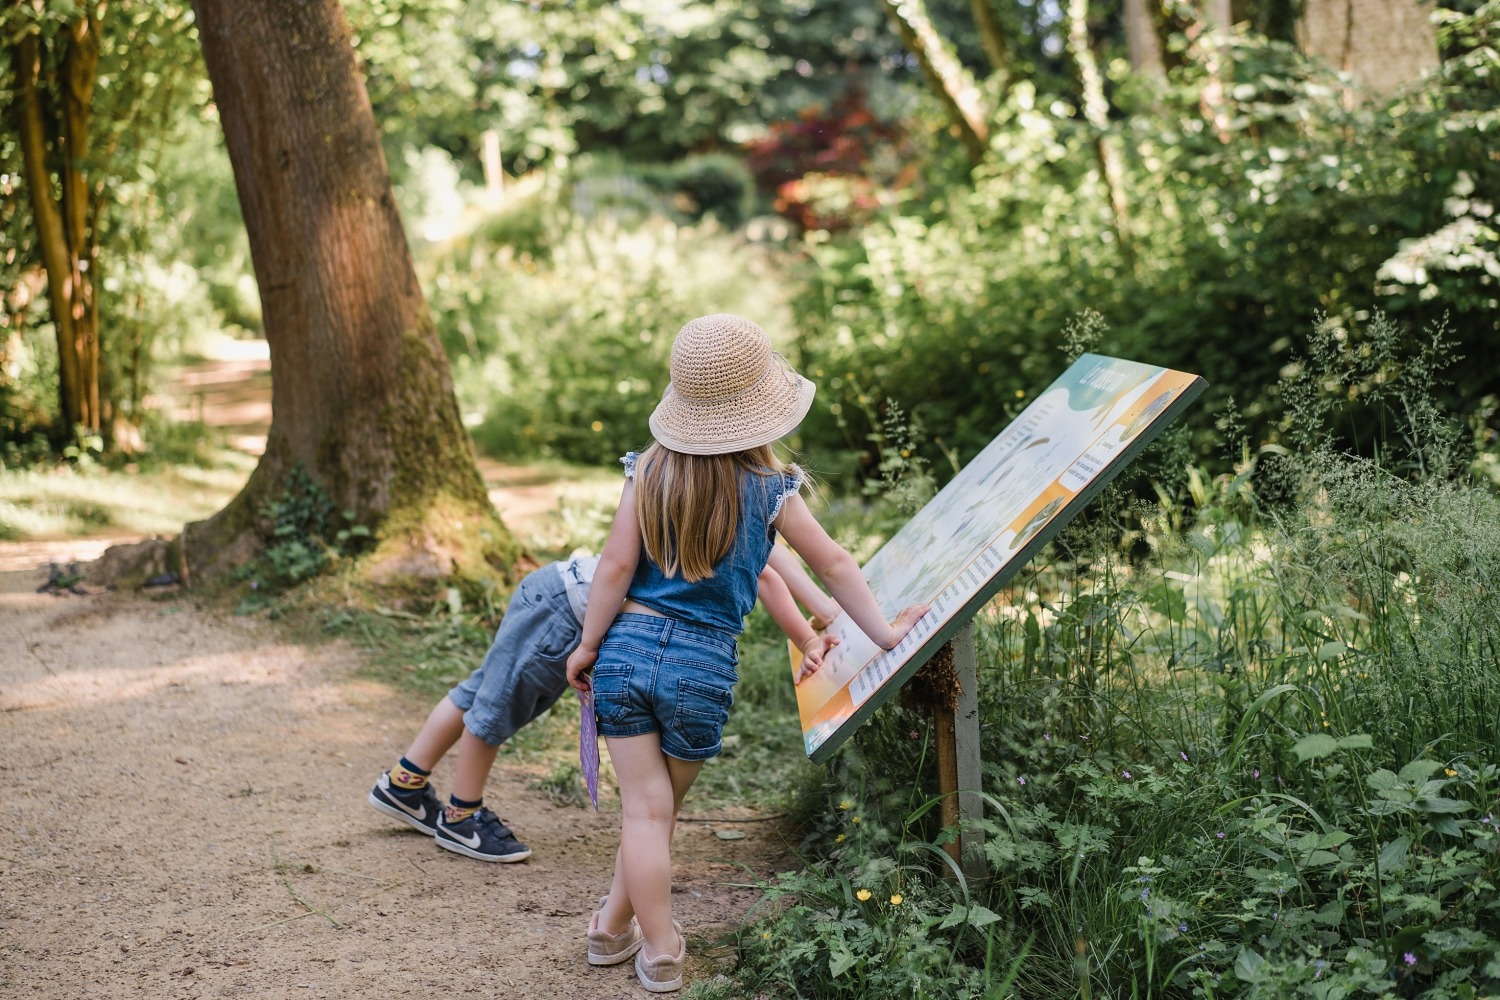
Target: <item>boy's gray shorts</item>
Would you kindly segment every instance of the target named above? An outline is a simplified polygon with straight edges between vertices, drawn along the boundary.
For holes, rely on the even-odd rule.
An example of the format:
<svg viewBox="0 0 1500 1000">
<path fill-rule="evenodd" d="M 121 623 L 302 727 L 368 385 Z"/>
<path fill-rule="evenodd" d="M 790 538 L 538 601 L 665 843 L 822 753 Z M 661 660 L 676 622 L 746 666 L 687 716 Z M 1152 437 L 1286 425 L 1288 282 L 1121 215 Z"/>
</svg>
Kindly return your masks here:
<svg viewBox="0 0 1500 1000">
<path fill-rule="evenodd" d="M 491 646 L 480 666 L 464 681 L 450 691 L 447 698 L 462 711 L 465 728 L 490 745 L 497 746 L 551 707 L 567 688 L 565 662 L 580 641 L 581 626 L 570 605 L 563 579 L 561 563 L 550 563 L 526 575 L 515 590 Z"/>
</svg>

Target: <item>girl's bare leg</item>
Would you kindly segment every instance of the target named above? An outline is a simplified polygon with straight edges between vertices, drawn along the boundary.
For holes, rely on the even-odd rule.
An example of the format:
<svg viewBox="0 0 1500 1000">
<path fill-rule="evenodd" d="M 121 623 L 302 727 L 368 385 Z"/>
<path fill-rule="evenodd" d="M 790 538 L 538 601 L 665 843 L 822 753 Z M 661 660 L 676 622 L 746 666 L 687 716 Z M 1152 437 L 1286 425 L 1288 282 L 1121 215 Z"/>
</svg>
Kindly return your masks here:
<svg viewBox="0 0 1500 1000">
<path fill-rule="evenodd" d="M 671 867 L 670 846 L 676 815 L 685 794 L 702 768 L 702 761 L 684 761 L 669 757 L 661 751 L 658 733 L 625 738 L 606 738 L 611 761 L 619 781 L 622 801 L 622 828 L 615 875 L 608 901 L 600 916 L 600 928 L 614 934 L 627 928 L 632 909 L 645 937 L 648 957 L 676 953 L 678 942 L 671 914 Z"/>
</svg>

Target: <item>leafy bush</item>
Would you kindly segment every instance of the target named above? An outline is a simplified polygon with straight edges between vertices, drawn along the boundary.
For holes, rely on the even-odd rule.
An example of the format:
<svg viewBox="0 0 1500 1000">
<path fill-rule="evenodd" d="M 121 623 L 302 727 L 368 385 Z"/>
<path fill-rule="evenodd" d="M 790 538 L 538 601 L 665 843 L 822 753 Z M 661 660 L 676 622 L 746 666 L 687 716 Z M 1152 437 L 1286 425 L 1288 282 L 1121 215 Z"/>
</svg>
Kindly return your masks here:
<svg viewBox="0 0 1500 1000">
<path fill-rule="evenodd" d="M 674 334 L 689 318 L 711 312 L 739 312 L 759 319 L 780 345 L 787 341 L 781 304 L 765 290 L 779 285 L 775 264 L 762 250 L 706 227 L 702 230 L 681 227 L 656 214 L 637 224 L 599 210 L 592 215 L 567 217 L 560 208 L 549 210 L 561 221 L 548 248 L 519 259 L 485 242 L 484 225 L 456 255 L 431 262 L 430 299 L 452 364 L 460 406 L 481 450 L 510 457 L 556 457 L 584 463 L 612 463 L 623 453 L 649 444 L 647 420 L 667 382 L 667 357 Z"/>
<path fill-rule="evenodd" d="M 982 886 L 952 878 L 925 789 L 936 784 L 920 718 L 897 706 L 876 713 L 799 803 L 806 870 L 766 883 L 771 905 L 742 935 L 742 986 L 792 995 L 1288 997 L 1483 997 L 1500 989 L 1500 757 L 1500 676 L 1493 670 L 1500 639 L 1499 497 L 1468 477 L 1456 427 L 1436 403 L 1440 336 L 1408 355 L 1396 325 L 1379 317 L 1357 336 L 1337 337 L 1326 323 L 1280 388 L 1290 407 L 1288 445 L 1262 464 L 1245 451 L 1231 473 L 1191 477 L 1192 512 L 1168 503 L 1130 508 L 1121 492 L 1105 493 L 1103 513 L 1066 536 L 977 619 L 986 815 L 976 823 L 991 876 Z M 1371 459 L 1333 448 L 1351 422 L 1384 427 Z"/>
<path fill-rule="evenodd" d="M 299 462 L 286 474 L 284 490 L 258 512 L 268 525 L 270 538 L 261 556 L 241 573 L 252 580 L 252 588 L 258 590 L 263 581 L 273 589 L 281 589 L 299 584 L 321 573 L 340 557 L 357 554 L 373 539 L 368 527 L 354 522 L 352 512 L 340 513 L 322 485 Z"/>
<path fill-rule="evenodd" d="M 1500 189 L 1500 168 L 1493 159 L 1496 6 L 1488 3 L 1475 17 L 1456 19 L 1465 40 L 1432 81 L 1388 102 L 1345 107 L 1343 83 L 1284 45 L 1241 36 L 1227 54 L 1229 74 L 1222 137 L 1206 126 L 1201 111 L 1202 71 L 1189 63 L 1154 107 L 1121 119 L 1128 215 L 1117 221 L 1098 163 L 1096 137 L 1070 105 L 1017 83 L 996 119 L 990 155 L 966 185 L 935 187 L 885 220 L 844 236 L 812 242 L 806 282 L 795 302 L 803 361 L 820 384 L 819 402 L 804 431 L 810 447 L 856 450 L 869 462 L 870 402 L 897 387 L 900 402 L 964 461 L 992 437 L 1033 391 L 1055 377 L 1064 360 L 1054 353 L 1068 321 L 1086 305 L 1098 311 L 1111 331 L 1097 346 L 1103 352 L 1196 372 L 1212 383 L 1201 407 L 1215 415 L 1235 406 L 1253 442 L 1273 437 L 1285 407 L 1276 384 L 1309 315 L 1319 312 L 1349 339 L 1379 309 L 1417 331 L 1448 315 L 1454 350 L 1472 359 L 1500 349 L 1499 271 L 1491 192 Z M 1496 388 L 1491 369 L 1478 364 L 1459 370 L 1442 401 L 1449 409 L 1473 413 Z M 1219 463 L 1216 437 L 1203 422 L 1195 446 L 1200 461 Z M 1364 427 L 1358 448 L 1373 440 Z"/>
<path fill-rule="evenodd" d="M 681 161 L 642 171 L 645 181 L 654 188 L 675 197 L 674 206 L 686 221 L 695 222 L 709 216 L 715 217 L 725 228 L 737 229 L 753 214 L 754 204 L 753 178 L 742 160 L 726 154 L 689 156 Z"/>
</svg>

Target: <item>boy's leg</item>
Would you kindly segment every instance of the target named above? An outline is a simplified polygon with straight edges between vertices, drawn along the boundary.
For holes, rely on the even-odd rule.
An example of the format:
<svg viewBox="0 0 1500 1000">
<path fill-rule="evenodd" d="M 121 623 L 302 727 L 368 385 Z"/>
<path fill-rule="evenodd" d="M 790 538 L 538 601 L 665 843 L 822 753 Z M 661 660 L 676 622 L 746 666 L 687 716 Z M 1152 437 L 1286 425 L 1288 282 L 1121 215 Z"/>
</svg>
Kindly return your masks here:
<svg viewBox="0 0 1500 1000">
<path fill-rule="evenodd" d="M 516 838 L 513 833 L 495 813 L 483 806 L 484 787 L 498 751 L 498 745 L 492 745 L 465 728 L 460 738 L 452 790 L 448 804 L 439 818 L 434 833 L 438 847 L 480 860 L 495 862 L 519 862 L 530 856 L 531 850 Z"/>
<path fill-rule="evenodd" d="M 429 772 L 433 770 L 441 759 L 464 734 L 463 712 L 446 695 L 434 706 L 422 728 L 405 754 L 406 758 Z"/>
<path fill-rule="evenodd" d="M 679 949 L 678 935 L 672 921 L 670 893 L 671 879 L 670 842 L 678 806 L 702 767 L 702 761 L 680 761 L 662 753 L 658 734 L 651 733 L 628 738 L 606 738 L 611 761 L 619 781 L 622 803 L 622 828 L 615 883 L 624 890 L 624 899 L 614 887 L 600 917 L 600 928 L 615 933 L 626 928 L 632 908 L 646 938 L 646 955 L 671 955 Z"/>
<path fill-rule="evenodd" d="M 482 800 L 486 782 L 498 753 L 498 745 L 492 746 L 479 737 L 463 728 L 460 714 L 461 734 L 458 739 L 458 750 L 451 790 L 453 796 L 458 799 L 478 801 Z"/>
<path fill-rule="evenodd" d="M 427 834 L 435 834 L 441 807 L 427 780 L 433 768 L 464 732 L 463 713 L 448 697 L 444 697 L 435 706 L 404 757 L 378 778 L 366 800 L 376 810 L 398 819 Z"/>
</svg>

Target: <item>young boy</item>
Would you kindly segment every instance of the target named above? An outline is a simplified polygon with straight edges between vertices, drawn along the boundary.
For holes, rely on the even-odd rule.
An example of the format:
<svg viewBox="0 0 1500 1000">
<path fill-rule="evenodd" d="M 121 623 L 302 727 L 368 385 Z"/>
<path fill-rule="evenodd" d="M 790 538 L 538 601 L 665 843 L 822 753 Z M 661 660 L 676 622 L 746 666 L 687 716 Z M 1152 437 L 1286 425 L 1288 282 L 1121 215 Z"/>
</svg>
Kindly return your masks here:
<svg viewBox="0 0 1500 1000">
<path fill-rule="evenodd" d="M 366 800 L 373 808 L 434 836 L 437 846 L 479 860 L 510 863 L 525 860 L 532 853 L 483 801 L 483 789 L 502 742 L 550 708 L 567 688 L 565 663 L 580 640 L 581 623 L 598 556 L 586 555 L 548 564 L 527 575 L 516 588 L 491 646 L 480 666 L 436 705 L 405 755 L 376 781 Z M 802 651 L 809 673 L 838 640 L 820 633 L 840 611 L 836 603 L 819 589 L 790 550 L 775 545 L 769 565 L 759 578 L 759 598 L 773 618 Z M 428 781 L 431 771 L 456 742 L 459 747 L 448 804 L 441 806 Z M 812 622 L 803 617 L 797 602 L 812 611 Z"/>
</svg>

